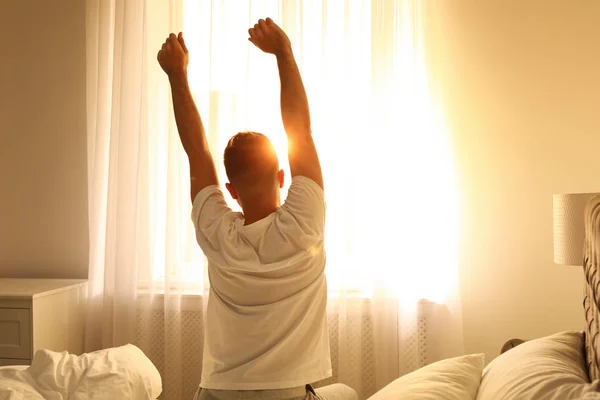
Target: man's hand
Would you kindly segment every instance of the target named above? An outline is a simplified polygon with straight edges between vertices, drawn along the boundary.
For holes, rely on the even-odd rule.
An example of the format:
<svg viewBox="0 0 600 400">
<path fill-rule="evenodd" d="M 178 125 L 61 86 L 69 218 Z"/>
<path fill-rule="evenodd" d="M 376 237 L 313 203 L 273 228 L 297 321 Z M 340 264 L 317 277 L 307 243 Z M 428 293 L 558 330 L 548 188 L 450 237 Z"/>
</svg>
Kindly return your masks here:
<svg viewBox="0 0 600 400">
<path fill-rule="evenodd" d="M 188 64 L 188 50 L 185 44 L 182 33 L 180 32 L 177 37 L 174 33 L 171 33 L 162 46 L 161 50 L 157 53 L 157 59 L 160 65 L 167 75 L 170 77 L 174 74 L 186 72 Z"/>
<path fill-rule="evenodd" d="M 248 40 L 264 52 L 279 56 L 291 50 L 291 43 L 286 33 L 276 24 L 269 17 L 265 20 L 261 19 L 248 31 L 250 36 Z"/>
</svg>

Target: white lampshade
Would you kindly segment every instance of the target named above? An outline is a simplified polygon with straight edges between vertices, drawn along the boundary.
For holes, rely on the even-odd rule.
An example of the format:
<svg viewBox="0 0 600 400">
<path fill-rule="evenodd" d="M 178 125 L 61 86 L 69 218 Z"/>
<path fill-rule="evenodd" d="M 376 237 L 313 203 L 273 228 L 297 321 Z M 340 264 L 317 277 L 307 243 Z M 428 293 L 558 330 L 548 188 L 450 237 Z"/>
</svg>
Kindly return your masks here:
<svg viewBox="0 0 600 400">
<path fill-rule="evenodd" d="M 583 266 L 583 259 L 585 232 L 584 214 L 586 205 L 589 200 L 600 193 L 580 193 L 576 194 L 558 194 L 553 196 L 553 220 L 554 242 L 554 263 L 565 265 L 579 266 Z"/>
</svg>

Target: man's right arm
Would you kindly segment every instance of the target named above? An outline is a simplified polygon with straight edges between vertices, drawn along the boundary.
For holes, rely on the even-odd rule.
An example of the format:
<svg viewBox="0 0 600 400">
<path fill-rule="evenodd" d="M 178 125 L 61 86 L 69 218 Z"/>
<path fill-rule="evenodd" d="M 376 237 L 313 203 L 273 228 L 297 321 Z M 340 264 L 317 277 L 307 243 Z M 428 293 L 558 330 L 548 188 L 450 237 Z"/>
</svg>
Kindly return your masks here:
<svg viewBox="0 0 600 400">
<path fill-rule="evenodd" d="M 270 19 L 262 20 L 249 30 L 250 36 L 249 40 L 262 50 L 275 55 L 277 60 L 281 85 L 280 97 L 282 120 L 288 139 L 288 154 L 292 176 L 303 176 L 311 179 L 323 189 L 323 178 L 319 159 L 312 135 L 309 106 L 305 90 L 297 64 L 294 57 L 289 39 L 283 30 Z"/>
</svg>

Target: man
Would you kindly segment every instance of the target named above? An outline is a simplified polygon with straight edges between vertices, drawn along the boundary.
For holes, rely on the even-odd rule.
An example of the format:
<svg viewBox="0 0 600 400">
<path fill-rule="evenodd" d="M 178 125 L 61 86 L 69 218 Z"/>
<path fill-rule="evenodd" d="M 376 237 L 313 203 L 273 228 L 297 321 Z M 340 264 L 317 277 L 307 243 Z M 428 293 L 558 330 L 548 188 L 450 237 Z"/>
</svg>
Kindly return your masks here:
<svg viewBox="0 0 600 400">
<path fill-rule="evenodd" d="M 327 288 L 324 272 L 325 264 L 324 238 L 325 206 L 321 168 L 312 136 L 308 101 L 288 36 L 271 19 L 261 20 L 249 30 L 249 39 L 257 48 L 276 56 L 281 83 L 281 113 L 288 140 L 292 183 L 285 203 L 280 205 L 280 190 L 285 180 L 273 146 L 264 135 L 251 132 L 239 133 L 230 140 L 224 154 L 224 162 L 229 182 L 226 186 L 230 194 L 241 206 L 243 213 L 235 213 L 227 205 L 219 186 L 215 165 L 208 146 L 202 122 L 191 95 L 187 79 L 188 52 L 182 35 L 171 34 L 158 53 L 158 61 L 170 80 L 176 122 L 182 143 L 190 161 L 192 213 L 197 239 L 207 258 L 211 286 L 208 302 L 201 389 L 197 395 L 199 399 L 261 398 L 278 399 L 315 399 L 334 395 L 338 398 L 356 398 L 356 393 L 345 385 L 333 385 L 315 392 L 308 384 L 332 376 L 326 316 Z"/>
</svg>

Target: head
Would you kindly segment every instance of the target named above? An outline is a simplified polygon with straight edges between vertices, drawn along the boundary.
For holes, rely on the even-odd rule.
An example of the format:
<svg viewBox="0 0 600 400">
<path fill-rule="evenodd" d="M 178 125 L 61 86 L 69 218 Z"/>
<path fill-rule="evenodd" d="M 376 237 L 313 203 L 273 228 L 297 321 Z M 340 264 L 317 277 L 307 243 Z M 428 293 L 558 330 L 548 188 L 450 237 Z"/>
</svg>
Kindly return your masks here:
<svg viewBox="0 0 600 400">
<path fill-rule="evenodd" d="M 259 207 L 279 206 L 280 200 L 279 194 L 284 182 L 283 170 L 280 170 L 277 155 L 271 142 L 265 135 L 254 132 L 240 132 L 230 139 L 224 152 L 224 164 L 229 182 L 226 186 L 230 194 L 240 205 L 246 213 L 246 208 Z"/>
</svg>

